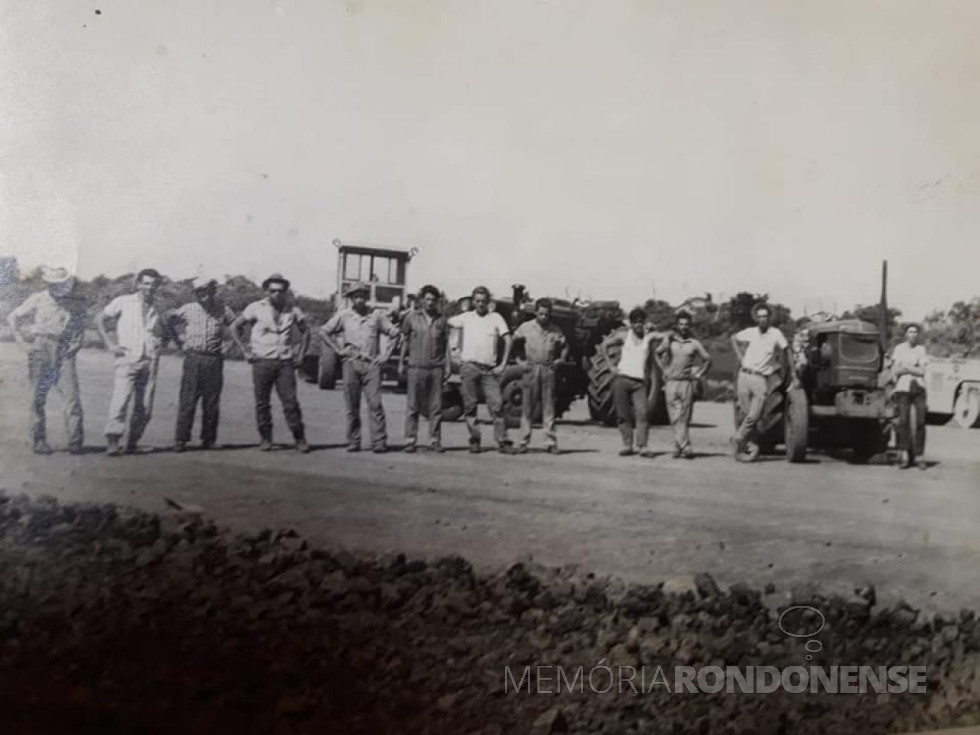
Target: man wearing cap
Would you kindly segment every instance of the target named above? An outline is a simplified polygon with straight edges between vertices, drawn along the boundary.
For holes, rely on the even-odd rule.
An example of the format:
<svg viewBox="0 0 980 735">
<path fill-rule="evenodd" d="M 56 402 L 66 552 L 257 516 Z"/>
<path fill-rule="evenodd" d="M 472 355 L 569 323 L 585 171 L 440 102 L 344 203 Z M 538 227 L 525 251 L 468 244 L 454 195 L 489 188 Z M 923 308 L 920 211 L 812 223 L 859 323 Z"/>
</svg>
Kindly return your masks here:
<svg viewBox="0 0 980 735">
<path fill-rule="evenodd" d="M 195 300 L 176 309 L 170 316 L 170 325 L 178 346 L 184 354 L 181 379 L 174 450 L 182 453 L 191 437 L 196 407 L 199 400 L 202 408 L 201 449 L 210 449 L 216 443 L 220 400 L 223 383 L 224 338 L 227 334 L 227 327 L 236 320 L 234 313 L 216 298 L 218 284 L 216 280 L 198 277 L 193 280 L 192 285 Z"/>
<path fill-rule="evenodd" d="M 770 379 L 782 369 L 789 370 L 788 342 L 780 330 L 771 326 L 771 309 L 766 303 L 757 303 L 752 310 L 756 326 L 744 329 L 732 336 L 731 342 L 740 365 L 736 386 L 737 400 L 744 417 L 731 441 L 738 461 L 752 460 L 752 455 L 745 455 L 745 443 L 754 438 L 756 425 L 761 416 L 769 391 Z"/>
<path fill-rule="evenodd" d="M 105 433 L 109 456 L 121 455 L 120 439 L 128 428 L 125 452 L 136 453 L 138 442 L 151 419 L 160 350 L 165 339 L 164 326 L 157 307 L 156 296 L 162 277 L 156 269 L 143 269 L 136 276 L 136 292 L 116 297 L 95 317 L 96 325 L 108 350 L 116 356 L 113 389 Z M 108 324 L 111 320 L 115 325 L 115 337 L 109 332 Z M 127 413 L 131 400 L 133 404 L 127 425 Z"/>
<path fill-rule="evenodd" d="M 371 288 L 365 283 L 357 283 L 349 288 L 346 294 L 352 305 L 336 313 L 321 329 L 323 340 L 344 360 L 342 369 L 347 416 L 347 432 L 348 452 L 360 451 L 361 445 L 360 399 L 363 390 L 368 406 L 370 434 L 373 452 L 381 454 L 387 451 L 386 422 L 381 393 L 381 367 L 392 355 L 400 332 L 383 312 L 371 309 L 367 303 Z M 380 350 L 379 338 L 382 333 L 391 338 L 383 354 Z"/>
<path fill-rule="evenodd" d="M 405 428 L 406 452 L 413 453 L 416 449 L 420 413 L 425 411 L 428 417 L 429 437 L 432 450 L 441 453 L 442 388 L 449 376 L 449 328 L 447 319 L 439 311 L 439 291 L 435 286 L 427 285 L 420 290 L 420 297 L 416 302 L 422 306 L 408 312 L 402 322 L 402 336 L 398 375 L 407 377 L 407 406 Z M 406 356 L 408 361 L 407 375 L 405 368 Z"/>
<path fill-rule="evenodd" d="M 552 320 L 553 302 L 543 297 L 535 302 L 535 318 L 520 325 L 514 334 L 514 345 L 523 345 L 523 359 L 519 359 L 525 370 L 522 380 L 523 397 L 522 402 L 522 413 L 518 453 L 523 454 L 528 451 L 532 430 L 532 418 L 535 407 L 540 403 L 541 407 L 546 449 L 549 453 L 558 454 L 557 439 L 555 429 L 555 403 L 556 369 L 568 359 L 569 345 L 562 331 Z"/>
<path fill-rule="evenodd" d="M 248 305 L 232 324 L 231 334 L 252 367 L 256 417 L 261 451 L 272 450 L 273 428 L 271 410 L 271 394 L 274 386 L 279 397 L 288 426 L 295 440 L 296 451 L 307 453 L 311 450 L 306 440 L 301 410 L 297 397 L 296 365 L 301 363 L 309 343 L 309 333 L 306 316 L 289 298 L 290 282 L 277 272 L 262 282 L 266 297 Z M 250 343 L 246 348 L 240 340 L 240 333 L 245 324 L 251 325 Z"/>
<path fill-rule="evenodd" d="M 450 327 L 460 329 L 462 334 L 461 361 L 461 385 L 465 419 L 469 433 L 469 448 L 471 453 L 480 453 L 481 433 L 477 418 L 479 396 L 481 389 L 494 424 L 494 437 L 501 453 L 513 454 L 513 447 L 508 440 L 501 393 L 500 378 L 509 359 L 512 343 L 509 327 L 501 315 L 489 309 L 490 293 L 486 287 L 480 285 L 472 291 L 471 302 L 472 309 L 449 318 Z M 497 362 L 498 343 L 502 338 L 504 342 L 503 358 Z"/>
<path fill-rule="evenodd" d="M 66 269 L 44 267 L 41 275 L 48 288 L 31 295 L 8 315 L 8 322 L 17 342 L 27 351 L 32 417 L 31 437 L 34 453 L 51 454 L 46 435 L 46 399 L 51 388 L 56 387 L 62 399 L 69 451 L 74 454 L 81 453 L 83 444 L 83 417 L 75 359 L 83 339 L 85 311 L 81 300 L 73 297 L 75 280 Z"/>
<path fill-rule="evenodd" d="M 690 442 L 689 431 L 696 385 L 711 367 L 711 357 L 700 341 L 691 335 L 691 315 L 685 311 L 680 311 L 675 317 L 675 328 L 661 343 L 655 352 L 655 358 L 665 380 L 665 399 L 673 431 L 675 458 L 693 459 L 694 455 Z"/>
</svg>

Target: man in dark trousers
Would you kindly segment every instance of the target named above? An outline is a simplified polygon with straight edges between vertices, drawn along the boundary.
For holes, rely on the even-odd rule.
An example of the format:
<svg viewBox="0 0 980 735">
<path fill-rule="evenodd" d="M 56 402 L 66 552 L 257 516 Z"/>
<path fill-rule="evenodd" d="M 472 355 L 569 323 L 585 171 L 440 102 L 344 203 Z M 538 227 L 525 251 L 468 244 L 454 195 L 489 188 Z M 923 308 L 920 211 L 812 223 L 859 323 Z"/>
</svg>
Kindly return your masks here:
<svg viewBox="0 0 980 735">
<path fill-rule="evenodd" d="M 288 426 L 295 440 L 296 451 L 307 453 L 311 450 L 306 440 L 301 409 L 297 398 L 296 365 L 301 364 L 309 343 L 309 333 L 306 316 L 289 298 L 290 282 L 277 272 L 265 280 L 262 285 L 267 297 L 248 305 L 232 324 L 232 336 L 252 366 L 257 426 L 261 439 L 259 449 L 266 452 L 272 449 L 273 430 L 270 399 L 273 386 L 279 397 Z M 250 345 L 246 348 L 240 341 L 240 331 L 247 324 L 251 325 Z"/>
<path fill-rule="evenodd" d="M 399 365 L 399 375 L 407 379 L 407 407 L 405 429 L 405 452 L 412 453 L 416 451 L 419 415 L 423 411 L 427 412 L 430 445 L 433 450 L 441 453 L 443 449 L 441 442 L 442 388 L 449 376 L 450 363 L 448 351 L 449 341 L 449 328 L 447 319 L 439 311 L 439 291 L 435 286 L 427 285 L 421 289 L 418 301 L 421 305 L 421 309 L 413 309 L 406 314 L 401 327 L 402 338 Z"/>
<path fill-rule="evenodd" d="M 324 340 L 343 360 L 343 373 L 344 391 L 347 410 L 347 433 L 348 451 L 359 451 L 361 447 L 360 399 L 363 390 L 368 405 L 372 451 L 376 453 L 387 452 L 387 435 L 381 391 L 381 367 L 391 356 L 396 345 L 399 331 L 382 311 L 370 308 L 367 303 L 371 290 L 367 283 L 357 283 L 346 291 L 352 305 L 336 313 L 320 330 Z M 381 353 L 379 337 L 383 334 L 391 338 Z"/>
<path fill-rule="evenodd" d="M 223 382 L 224 340 L 228 333 L 227 327 L 235 321 L 235 314 L 216 298 L 218 284 L 215 279 L 196 278 L 192 285 L 196 300 L 180 307 L 170 315 L 170 327 L 184 355 L 180 389 L 174 451 L 182 452 L 191 438 L 196 406 L 199 400 L 202 406 L 201 449 L 211 449 L 216 442 L 219 417 L 219 408 Z"/>
<path fill-rule="evenodd" d="M 69 451 L 74 454 L 82 453 L 83 442 L 83 417 L 75 359 L 83 339 L 85 310 L 82 301 L 73 296 L 75 280 L 66 269 L 43 267 L 41 276 L 48 288 L 31 295 L 8 315 L 8 323 L 16 340 L 27 352 L 32 417 L 31 436 L 34 453 L 49 454 L 53 451 L 47 442 L 46 423 L 46 400 L 52 387 L 56 388 L 62 399 Z"/>
<path fill-rule="evenodd" d="M 649 408 L 647 394 L 648 389 L 650 344 L 661 334 L 646 331 L 647 316 L 643 309 L 636 307 L 628 314 L 629 328 L 612 333 L 600 345 L 600 351 L 613 373 L 612 393 L 623 445 L 619 456 L 630 456 L 640 452 L 642 457 L 651 458 L 655 455 L 647 449 L 649 430 Z M 623 345 L 619 362 L 614 365 L 607 350 L 614 345 Z"/>
</svg>

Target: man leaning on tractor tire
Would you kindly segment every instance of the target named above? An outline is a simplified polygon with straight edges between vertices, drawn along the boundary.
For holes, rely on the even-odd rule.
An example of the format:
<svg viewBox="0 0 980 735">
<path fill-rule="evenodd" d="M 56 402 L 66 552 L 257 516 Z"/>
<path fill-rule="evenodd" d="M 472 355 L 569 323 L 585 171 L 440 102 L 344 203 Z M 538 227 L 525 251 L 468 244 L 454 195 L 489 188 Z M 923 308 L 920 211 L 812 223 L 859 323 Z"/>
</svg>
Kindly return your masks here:
<svg viewBox="0 0 980 735">
<path fill-rule="evenodd" d="M 751 461 L 755 456 L 746 453 L 747 444 L 756 439 L 756 428 L 769 393 L 769 378 L 781 369 L 789 370 L 788 343 L 782 332 L 771 325 L 771 308 L 763 302 L 753 306 L 753 316 L 757 326 L 744 329 L 732 336 L 731 342 L 740 364 L 736 386 L 738 404 L 744 418 L 731 439 L 736 459 L 740 461 Z"/>
<path fill-rule="evenodd" d="M 639 452 L 644 458 L 651 458 L 655 455 L 647 449 L 649 430 L 649 407 L 647 395 L 647 386 L 650 344 L 661 336 L 657 333 L 645 333 L 646 314 L 642 308 L 633 308 L 628 317 L 629 325 L 628 330 L 615 332 L 600 344 L 599 350 L 614 374 L 612 389 L 618 425 L 623 443 L 619 456 L 630 456 Z M 622 349 L 619 363 L 614 366 L 606 348 L 621 343 Z"/>
</svg>

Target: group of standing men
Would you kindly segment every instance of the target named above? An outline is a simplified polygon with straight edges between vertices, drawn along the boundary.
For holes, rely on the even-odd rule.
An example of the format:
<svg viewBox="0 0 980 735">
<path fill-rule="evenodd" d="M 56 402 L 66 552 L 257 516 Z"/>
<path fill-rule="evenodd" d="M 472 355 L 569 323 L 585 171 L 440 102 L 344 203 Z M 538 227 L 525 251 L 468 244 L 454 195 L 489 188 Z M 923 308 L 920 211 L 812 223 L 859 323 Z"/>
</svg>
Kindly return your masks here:
<svg viewBox="0 0 980 735">
<path fill-rule="evenodd" d="M 461 331 L 461 391 L 471 453 L 481 452 L 481 430 L 476 418 L 479 399 L 483 395 L 493 422 L 493 438 L 500 453 L 526 453 L 530 444 L 533 412 L 540 404 L 546 451 L 558 454 L 555 426 L 555 402 L 558 368 L 569 358 L 569 343 L 552 318 L 553 303 L 546 298 L 535 301 L 535 316 L 512 331 L 501 315 L 490 309 L 490 292 L 478 286 L 470 297 L 471 309 L 449 318 L 439 311 L 440 290 L 428 284 L 419 292 L 419 307 L 408 312 L 399 326 L 368 304 L 369 286 L 360 282 L 347 290 L 350 306 L 337 312 L 320 330 L 324 341 L 341 357 L 347 417 L 347 451 L 361 451 L 361 394 L 367 401 L 372 452 L 387 452 L 386 422 L 381 397 L 382 368 L 400 343 L 399 372 L 408 383 L 404 452 L 417 451 L 420 414 L 427 416 L 429 448 L 441 453 L 442 391 L 450 376 L 452 328 Z M 94 319 L 106 348 L 117 358 L 105 432 L 108 455 L 132 454 L 151 418 L 160 350 L 170 340 L 184 353 L 174 448 L 179 453 L 189 444 L 198 402 L 202 408 L 201 447 L 212 448 L 217 438 L 225 340 L 230 337 L 252 366 L 256 422 L 262 451 L 273 449 L 271 394 L 275 388 L 298 452 L 309 453 L 297 390 L 296 370 L 310 345 L 309 320 L 289 296 L 290 281 L 276 273 L 261 283 L 266 297 L 248 305 L 238 317 L 216 298 L 218 283 L 212 279 L 194 279 L 194 300 L 163 316 L 155 297 L 163 277 L 153 268 L 138 272 L 135 293 L 114 297 Z M 691 334 L 691 315 L 680 311 L 670 332 L 649 331 L 645 312 L 638 308 L 629 313 L 629 328 L 612 333 L 598 347 L 613 372 L 612 393 L 623 445 L 619 455 L 648 455 L 648 389 L 653 361 L 664 375 L 667 406 L 673 430 L 675 457 L 693 458 L 689 430 L 696 385 L 711 367 L 709 352 Z M 70 453 L 83 451 L 82 412 L 75 361 L 84 333 L 84 305 L 73 294 L 75 280 L 65 269 L 46 268 L 41 272 L 48 289 L 30 295 L 7 319 L 17 339 L 28 350 L 34 452 L 51 453 L 46 437 L 45 402 L 52 387 L 62 393 Z M 732 440 L 736 457 L 741 459 L 763 411 L 772 374 L 792 368 L 784 335 L 771 325 L 770 307 L 759 303 L 752 312 L 757 325 L 736 333 L 731 339 L 740 364 L 735 388 L 743 417 Z M 925 415 L 924 371 L 928 359 L 914 324 L 892 354 L 902 468 L 921 458 L 925 439 L 924 421 L 918 421 L 914 438 L 909 435 L 910 411 Z M 507 438 L 500 380 L 516 345 L 517 363 L 522 366 L 523 410 L 518 447 Z M 248 345 L 241 341 L 244 326 L 252 326 Z M 608 351 L 620 347 L 618 361 Z"/>
</svg>

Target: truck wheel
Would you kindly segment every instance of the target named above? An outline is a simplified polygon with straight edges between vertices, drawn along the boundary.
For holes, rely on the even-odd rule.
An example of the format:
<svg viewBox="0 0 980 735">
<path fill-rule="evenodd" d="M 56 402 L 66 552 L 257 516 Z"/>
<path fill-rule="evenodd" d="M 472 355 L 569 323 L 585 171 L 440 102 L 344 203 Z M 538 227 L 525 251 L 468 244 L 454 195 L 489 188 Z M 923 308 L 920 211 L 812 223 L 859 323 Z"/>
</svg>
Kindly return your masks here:
<svg viewBox="0 0 980 735">
<path fill-rule="evenodd" d="M 804 462 L 806 454 L 808 435 L 808 410 L 806 393 L 802 388 L 790 389 L 786 394 L 784 414 L 784 437 L 787 459 L 792 463 Z"/>
<path fill-rule="evenodd" d="M 334 389 L 336 385 L 339 362 L 336 352 L 330 347 L 324 343 L 321 343 L 320 352 L 317 370 L 317 382 L 320 389 L 329 390 Z"/>
<path fill-rule="evenodd" d="M 953 421 L 962 428 L 975 428 L 980 427 L 980 384 L 964 384 L 959 390 L 954 406 Z"/>
</svg>

